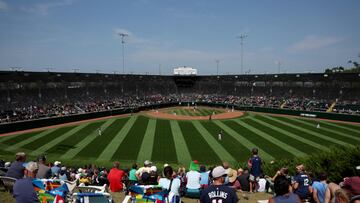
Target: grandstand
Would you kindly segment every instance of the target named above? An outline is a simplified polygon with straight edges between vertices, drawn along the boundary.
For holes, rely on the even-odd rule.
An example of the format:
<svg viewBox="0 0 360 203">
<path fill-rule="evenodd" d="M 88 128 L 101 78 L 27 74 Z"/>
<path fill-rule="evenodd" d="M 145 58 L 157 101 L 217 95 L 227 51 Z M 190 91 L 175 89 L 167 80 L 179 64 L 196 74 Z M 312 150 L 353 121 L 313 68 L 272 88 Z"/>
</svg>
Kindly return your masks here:
<svg viewBox="0 0 360 203">
<path fill-rule="evenodd" d="M 237 98 L 233 103 L 242 106 L 256 106 L 286 109 L 316 111 L 325 112 L 331 110 L 331 112 L 350 114 L 359 114 L 360 89 L 359 74 L 355 73 L 313 74 L 282 74 L 248 75 L 195 76 L 185 76 L 133 75 L 43 72 L 17 72 L 1 71 L 0 76 L 0 91 L 2 96 L 0 101 L 1 117 L 1 122 L 8 120 L 26 120 L 33 119 L 30 115 L 26 115 L 26 111 L 34 112 L 41 109 L 41 114 L 37 117 L 46 117 L 100 111 L 131 106 L 136 107 L 159 102 L 164 103 L 181 100 L 185 98 L 193 100 L 199 95 L 209 95 L 224 98 L 231 95 Z M 157 101 L 165 98 L 165 101 Z"/>
</svg>

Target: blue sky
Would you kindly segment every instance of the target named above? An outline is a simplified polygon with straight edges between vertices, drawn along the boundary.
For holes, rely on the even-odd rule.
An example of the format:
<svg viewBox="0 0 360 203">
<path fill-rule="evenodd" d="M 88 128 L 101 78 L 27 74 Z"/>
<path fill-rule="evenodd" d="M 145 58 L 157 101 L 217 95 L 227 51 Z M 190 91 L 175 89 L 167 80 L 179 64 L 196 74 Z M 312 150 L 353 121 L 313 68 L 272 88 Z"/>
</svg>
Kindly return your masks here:
<svg viewBox="0 0 360 203">
<path fill-rule="evenodd" d="M 360 22 L 360 0 L 272 0 L 250 0 L 246 1 L 234 0 L 216 1 L 212 0 L 109 0 L 0 0 L 0 70 L 7 70 L 11 67 L 21 67 L 25 70 L 40 71 L 50 68 L 54 71 L 71 71 L 78 68 L 82 72 L 122 72 L 122 51 L 121 38 L 116 34 L 120 32 L 130 34 L 125 40 L 125 73 L 158 74 L 160 69 L 162 74 L 170 74 L 173 68 L 179 66 L 190 66 L 198 69 L 200 74 L 216 74 L 216 60 L 219 60 L 219 73 L 224 74 L 240 74 L 241 54 L 240 41 L 235 37 L 241 34 L 249 35 L 244 41 L 244 71 L 249 70 L 253 73 L 276 73 L 280 62 L 281 72 L 300 73 L 309 71 L 320 72 L 329 67 L 340 66 L 348 67 L 347 61 L 351 59 L 360 61 Z"/>
</svg>

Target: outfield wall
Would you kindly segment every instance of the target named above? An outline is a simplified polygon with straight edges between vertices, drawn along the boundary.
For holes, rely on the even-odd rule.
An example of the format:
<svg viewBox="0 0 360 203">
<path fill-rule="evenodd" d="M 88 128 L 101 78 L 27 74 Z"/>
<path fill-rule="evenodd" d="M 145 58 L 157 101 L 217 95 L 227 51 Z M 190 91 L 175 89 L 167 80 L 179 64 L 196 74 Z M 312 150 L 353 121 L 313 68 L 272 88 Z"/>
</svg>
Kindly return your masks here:
<svg viewBox="0 0 360 203">
<path fill-rule="evenodd" d="M 170 107 L 175 106 L 191 106 L 195 104 L 201 106 L 205 106 L 225 108 L 230 108 L 234 107 L 234 109 L 243 111 L 264 112 L 264 113 L 281 114 L 299 116 L 314 118 L 320 118 L 334 120 L 353 122 L 360 122 L 360 116 L 354 115 L 319 112 L 301 111 L 297 110 L 281 109 L 258 107 L 240 106 L 229 105 L 222 103 L 190 102 L 182 102 L 180 103 L 171 103 L 150 105 L 137 108 L 117 109 L 107 111 L 79 114 L 67 116 L 56 117 L 46 118 L 28 121 L 21 121 L 12 123 L 0 124 L 0 134 L 30 129 L 44 127 L 54 125 L 67 123 L 84 120 L 104 117 L 124 114 L 131 113 L 135 113 L 141 111 L 153 109 Z"/>
</svg>

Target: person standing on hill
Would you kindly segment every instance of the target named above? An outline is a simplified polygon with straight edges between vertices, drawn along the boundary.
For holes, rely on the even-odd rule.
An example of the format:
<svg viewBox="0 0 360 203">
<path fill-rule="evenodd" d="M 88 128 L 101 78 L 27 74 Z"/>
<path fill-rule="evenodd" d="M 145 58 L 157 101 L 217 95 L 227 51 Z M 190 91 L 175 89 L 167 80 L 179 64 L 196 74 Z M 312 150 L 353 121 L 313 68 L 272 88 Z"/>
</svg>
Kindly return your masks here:
<svg viewBox="0 0 360 203">
<path fill-rule="evenodd" d="M 250 174 L 249 178 L 250 184 L 250 192 L 253 192 L 254 188 L 255 189 L 260 176 L 261 176 L 262 172 L 261 166 L 262 162 L 261 158 L 258 155 L 258 150 L 257 148 L 253 148 L 252 151 L 252 155 L 248 161 L 248 167 L 250 170 Z"/>
</svg>

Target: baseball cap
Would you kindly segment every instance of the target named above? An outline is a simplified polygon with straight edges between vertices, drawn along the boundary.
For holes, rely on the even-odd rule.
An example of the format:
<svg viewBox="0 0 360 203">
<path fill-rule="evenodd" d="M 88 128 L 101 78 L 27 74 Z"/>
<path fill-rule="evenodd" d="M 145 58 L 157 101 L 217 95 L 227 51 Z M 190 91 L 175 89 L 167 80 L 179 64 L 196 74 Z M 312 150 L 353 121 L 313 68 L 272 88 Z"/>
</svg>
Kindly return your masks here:
<svg viewBox="0 0 360 203">
<path fill-rule="evenodd" d="M 24 162 L 23 167 L 25 167 L 25 169 L 31 172 L 33 172 L 37 170 L 38 168 L 38 164 L 35 162 L 31 161 L 26 163 L 25 164 Z"/>
<path fill-rule="evenodd" d="M 59 161 L 55 161 L 54 164 L 56 166 L 60 165 L 62 163 Z"/>
<path fill-rule="evenodd" d="M 157 171 L 157 167 L 156 166 L 152 166 L 150 167 L 151 171 L 156 172 Z"/>
<path fill-rule="evenodd" d="M 153 163 L 148 160 L 146 160 L 145 162 L 144 160 L 144 165 L 151 165 Z"/>
<path fill-rule="evenodd" d="M 218 166 L 214 168 L 212 172 L 213 179 L 214 178 L 218 178 L 222 176 L 226 175 L 226 171 L 225 170 L 222 166 Z"/>
</svg>

